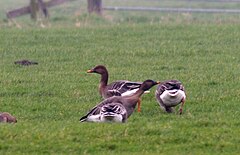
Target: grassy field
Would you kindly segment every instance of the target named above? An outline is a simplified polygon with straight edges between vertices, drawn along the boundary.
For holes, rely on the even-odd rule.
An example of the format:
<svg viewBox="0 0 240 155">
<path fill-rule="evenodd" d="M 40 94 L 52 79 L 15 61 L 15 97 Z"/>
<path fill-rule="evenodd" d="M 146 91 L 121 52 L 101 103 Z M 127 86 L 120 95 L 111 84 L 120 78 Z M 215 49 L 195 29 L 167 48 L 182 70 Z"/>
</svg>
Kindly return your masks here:
<svg viewBox="0 0 240 155">
<path fill-rule="evenodd" d="M 9 4 L 1 0 L 0 32 L 0 112 L 7 111 L 17 117 L 19 123 L 13 124 L 0 124 L 0 154 L 6 155 L 29 154 L 156 154 L 217 154 L 239 154 L 240 150 L 239 125 L 240 65 L 240 43 L 239 15 L 213 14 L 175 14 L 139 12 L 104 12 L 104 18 L 86 15 L 86 10 L 77 10 L 77 1 L 51 9 L 50 26 L 44 29 L 29 20 L 27 16 L 15 19 L 17 23 L 21 25 L 21 29 L 8 24 L 3 12 L 18 5 L 24 5 L 27 0 L 20 0 L 16 2 L 9 0 Z M 94 74 L 88 75 L 86 71 L 98 64 L 105 64 L 110 73 L 110 81 L 125 79 L 135 81 L 143 81 L 147 79 L 159 80 L 178 79 L 185 85 L 187 96 L 186 104 L 182 116 L 176 113 L 168 114 L 161 111 L 154 96 L 156 86 L 151 89 L 151 93 L 142 96 L 142 112 L 133 114 L 125 124 L 93 123 L 80 123 L 78 119 L 89 111 L 94 106 L 101 101 L 97 88 L 100 77 Z M 27 59 L 40 63 L 33 66 L 16 66 L 13 61 Z M 112 5 L 113 1 L 106 1 L 107 5 Z M 165 1 L 164 6 L 168 6 L 170 1 Z M 75 26 L 76 22 L 80 22 L 80 26 Z M 142 4 L 147 5 L 146 1 L 141 1 Z M 175 6 L 183 6 L 181 2 Z M 157 1 L 152 1 L 158 6 Z M 240 6 L 234 4 L 234 8 Z"/>
<path fill-rule="evenodd" d="M 32 29 L 28 30 L 8 29 L 1 30 L 0 66 L 1 70 L 0 82 L 1 86 L 0 99 L 1 111 L 8 111 L 18 118 L 18 124 L 0 124 L 0 154 L 117 154 L 238 154 L 240 150 L 239 143 L 239 97 L 240 91 L 239 79 L 240 75 L 239 68 L 239 38 L 240 32 L 238 26 L 224 25 L 151 25 L 141 24 L 129 26 L 113 26 L 98 28 L 66 29 Z M 135 81 L 142 81 L 149 78 L 154 80 L 179 79 L 184 83 L 187 91 L 187 100 L 183 116 L 162 113 L 154 97 L 155 86 L 149 94 L 143 96 L 142 112 L 133 114 L 126 124 L 105 124 L 79 123 L 78 121 L 87 111 L 101 100 L 97 91 L 99 76 L 86 74 L 86 70 L 98 64 L 103 64 L 108 67 L 110 74 L 110 81 L 121 79 L 127 79 Z M 13 65 L 13 61 L 22 59 L 29 59 L 39 62 L 39 65 L 25 67 Z"/>
</svg>

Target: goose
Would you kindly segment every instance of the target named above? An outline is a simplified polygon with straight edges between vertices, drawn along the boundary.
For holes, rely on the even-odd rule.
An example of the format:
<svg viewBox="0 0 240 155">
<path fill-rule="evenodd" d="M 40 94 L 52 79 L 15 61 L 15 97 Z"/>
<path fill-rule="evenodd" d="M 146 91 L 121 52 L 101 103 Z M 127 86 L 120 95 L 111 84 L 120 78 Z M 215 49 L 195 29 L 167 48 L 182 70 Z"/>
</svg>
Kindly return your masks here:
<svg viewBox="0 0 240 155">
<path fill-rule="evenodd" d="M 98 65 L 93 68 L 88 70 L 87 69 L 87 73 L 96 73 L 101 75 L 101 78 L 99 86 L 99 93 L 103 98 L 104 99 L 114 96 L 126 96 L 134 94 L 140 87 L 142 83 L 143 82 L 135 82 L 124 80 L 119 80 L 108 84 L 108 78 L 109 76 L 108 71 L 104 65 Z M 140 112 L 140 106 L 141 102 L 139 98 L 138 107 L 138 112 Z M 145 93 L 148 93 L 150 91 L 145 91 Z"/>
<path fill-rule="evenodd" d="M 168 113 L 172 113 L 173 112 L 173 108 L 171 107 L 174 107 L 181 103 L 180 110 L 179 108 L 179 113 L 182 114 L 183 108 L 186 98 L 185 90 L 184 87 L 180 81 L 176 80 L 169 80 L 165 81 L 160 83 L 162 84 L 159 84 L 155 92 L 155 96 L 162 110 Z"/>
<path fill-rule="evenodd" d="M 0 122 L 7 123 L 16 123 L 17 121 L 17 119 L 9 113 L 7 112 L 3 112 L 1 113 L 0 114 Z"/>
<path fill-rule="evenodd" d="M 19 65 L 27 66 L 32 65 L 38 65 L 38 62 L 36 62 L 24 59 L 24 60 L 15 61 L 14 64 Z"/>
<path fill-rule="evenodd" d="M 152 80 L 147 80 L 142 83 L 140 87 L 134 94 L 125 96 L 113 96 L 109 98 L 105 99 L 94 107 L 84 116 L 80 118 L 80 122 L 116 122 L 123 123 L 127 121 L 127 120 L 131 115 L 133 113 L 139 99 L 144 92 L 148 90 L 155 85 L 160 83 L 161 82 L 156 82 Z"/>
</svg>

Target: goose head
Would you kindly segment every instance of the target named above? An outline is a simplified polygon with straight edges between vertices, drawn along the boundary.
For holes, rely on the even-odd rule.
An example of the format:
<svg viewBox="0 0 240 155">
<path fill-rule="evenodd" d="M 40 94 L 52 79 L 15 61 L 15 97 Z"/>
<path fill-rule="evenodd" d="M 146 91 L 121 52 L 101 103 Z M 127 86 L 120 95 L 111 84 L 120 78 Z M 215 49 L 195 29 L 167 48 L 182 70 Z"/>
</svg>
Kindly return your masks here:
<svg viewBox="0 0 240 155">
<path fill-rule="evenodd" d="M 93 68 L 87 71 L 87 73 L 97 73 L 103 75 L 101 74 L 106 74 L 107 72 L 107 70 L 105 66 L 101 65 L 98 65 Z"/>
<path fill-rule="evenodd" d="M 149 80 L 145 80 L 142 84 L 140 88 L 141 89 L 144 91 L 147 91 L 148 90 L 155 85 L 160 84 L 160 82 L 159 81 L 155 81 L 148 79 Z"/>
</svg>

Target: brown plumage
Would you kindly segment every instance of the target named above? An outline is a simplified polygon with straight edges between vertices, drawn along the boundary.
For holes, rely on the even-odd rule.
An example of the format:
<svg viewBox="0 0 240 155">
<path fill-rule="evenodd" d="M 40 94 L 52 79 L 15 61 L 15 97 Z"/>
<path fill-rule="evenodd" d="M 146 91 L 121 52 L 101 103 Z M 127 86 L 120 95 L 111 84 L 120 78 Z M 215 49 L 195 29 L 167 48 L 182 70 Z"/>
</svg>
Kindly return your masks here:
<svg viewBox="0 0 240 155">
<path fill-rule="evenodd" d="M 4 113 L 0 113 L 0 122 L 9 123 L 16 123 L 17 121 L 17 119 L 9 113 L 7 112 L 2 112 Z"/>
<path fill-rule="evenodd" d="M 91 109 L 89 113 L 88 113 L 79 120 L 82 122 L 86 121 L 95 122 L 104 122 L 104 120 L 102 119 L 104 116 L 103 108 L 107 106 L 108 108 L 113 107 L 115 106 L 112 105 L 116 105 L 118 108 L 115 107 L 116 110 L 117 109 L 121 108 L 121 111 L 127 111 L 121 115 L 114 115 L 114 110 L 112 110 L 113 116 L 112 114 L 112 118 L 115 116 L 119 118 L 120 121 L 117 122 L 124 122 L 126 121 L 128 117 L 130 117 L 132 113 L 133 113 L 139 99 L 144 92 L 145 91 L 149 90 L 150 88 L 159 83 L 152 80 L 147 80 L 143 82 L 140 87 L 134 94 L 127 96 L 114 96 L 106 99 L 101 102 L 93 108 Z M 123 107 L 118 106 L 119 104 L 123 106 Z"/>
<path fill-rule="evenodd" d="M 105 66 L 101 65 L 98 65 L 93 68 L 87 71 L 87 73 L 96 73 L 101 75 L 101 78 L 99 86 L 99 94 L 105 99 L 114 96 L 125 96 L 130 95 L 136 92 L 140 87 L 142 83 L 143 82 L 134 82 L 126 80 L 119 80 L 108 84 L 108 79 L 109 75 L 107 70 Z M 140 106 L 141 102 L 139 98 L 138 105 L 138 110 L 140 113 Z"/>
<path fill-rule="evenodd" d="M 135 90 L 139 89 L 142 83 L 143 82 L 133 82 L 125 80 L 120 80 L 113 82 L 109 84 L 108 83 L 108 79 L 109 75 L 107 70 L 105 66 L 101 65 L 98 65 L 93 68 L 87 71 L 87 73 L 96 73 L 101 75 L 101 78 L 99 86 L 99 92 L 101 96 L 105 99 L 114 96 L 123 96 L 127 93 L 125 92 L 129 92 Z M 127 95 L 129 95 L 128 93 Z"/>
</svg>

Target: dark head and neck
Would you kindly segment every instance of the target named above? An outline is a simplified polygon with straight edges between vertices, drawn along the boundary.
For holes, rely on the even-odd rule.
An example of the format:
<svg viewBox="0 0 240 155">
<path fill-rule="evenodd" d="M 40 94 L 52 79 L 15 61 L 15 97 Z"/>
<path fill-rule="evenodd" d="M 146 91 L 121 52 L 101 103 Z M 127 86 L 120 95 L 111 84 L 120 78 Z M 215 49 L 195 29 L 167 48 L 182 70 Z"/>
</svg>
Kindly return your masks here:
<svg viewBox="0 0 240 155">
<path fill-rule="evenodd" d="M 102 65 L 98 65 L 93 68 L 87 71 L 87 73 L 96 73 L 101 75 L 101 78 L 99 86 L 99 91 L 102 96 L 103 88 L 104 90 L 107 85 L 108 81 L 108 72 L 105 66 Z"/>
<path fill-rule="evenodd" d="M 143 82 L 138 90 L 139 91 L 137 91 L 132 95 L 127 97 L 129 98 L 133 100 L 134 100 L 138 101 L 141 96 L 144 92 L 148 90 L 154 86 L 160 83 L 159 81 L 155 82 L 157 81 L 149 80 L 150 79 L 146 80 Z"/>
<path fill-rule="evenodd" d="M 140 98 L 143 93 L 148 90 L 155 85 L 159 84 L 161 82 L 156 82 L 152 80 L 147 80 L 143 82 L 138 90 L 132 95 L 128 96 L 124 96 L 124 98 L 128 101 L 126 101 L 124 106 L 129 107 L 127 108 L 128 112 L 128 118 L 131 115 L 135 108 L 138 103 L 138 110 L 140 113 L 140 107 L 141 103 Z"/>
</svg>

